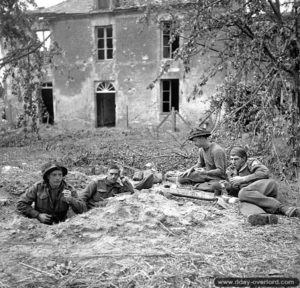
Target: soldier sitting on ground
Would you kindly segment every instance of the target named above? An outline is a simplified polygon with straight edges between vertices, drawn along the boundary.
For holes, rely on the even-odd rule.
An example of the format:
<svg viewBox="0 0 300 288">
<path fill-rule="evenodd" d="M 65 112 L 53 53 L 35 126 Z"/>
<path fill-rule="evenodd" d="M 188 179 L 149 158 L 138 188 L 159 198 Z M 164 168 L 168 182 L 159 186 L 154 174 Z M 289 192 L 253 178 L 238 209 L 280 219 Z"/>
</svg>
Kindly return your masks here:
<svg viewBox="0 0 300 288">
<path fill-rule="evenodd" d="M 50 224 L 61 222 L 66 220 L 69 207 L 76 213 L 82 213 L 84 210 L 84 203 L 79 200 L 77 193 L 73 187 L 65 182 L 63 178 L 68 172 L 67 168 L 55 161 L 50 161 L 43 166 L 42 169 L 43 181 L 38 182 L 28 189 L 26 190 L 17 203 L 17 209 L 21 214 L 30 218 L 36 218 L 42 223 L 52 225 Z M 34 204 L 34 207 L 31 205 Z"/>
<path fill-rule="evenodd" d="M 225 182 L 225 186 L 231 195 L 237 195 L 240 201 L 240 210 L 243 215 L 248 216 L 248 222 L 252 225 L 277 224 L 278 220 L 276 214 L 281 214 L 290 217 L 300 217 L 300 208 L 285 206 L 278 199 L 278 187 L 276 181 L 272 179 L 269 179 L 269 169 L 256 159 L 249 159 L 245 150 L 241 147 L 237 146 L 238 147 L 233 147 L 230 153 L 231 169 L 228 174 L 229 182 Z"/>
<path fill-rule="evenodd" d="M 192 141 L 193 144 L 199 148 L 199 156 L 197 164 L 188 169 L 182 173 L 178 174 L 177 180 L 179 184 L 190 184 L 194 185 L 197 189 L 210 192 L 214 192 L 212 187 L 213 183 L 226 179 L 226 157 L 225 150 L 215 142 L 210 142 L 209 137 L 212 134 L 208 131 L 203 129 L 196 128 L 191 131 L 188 137 L 188 140 Z"/>
</svg>

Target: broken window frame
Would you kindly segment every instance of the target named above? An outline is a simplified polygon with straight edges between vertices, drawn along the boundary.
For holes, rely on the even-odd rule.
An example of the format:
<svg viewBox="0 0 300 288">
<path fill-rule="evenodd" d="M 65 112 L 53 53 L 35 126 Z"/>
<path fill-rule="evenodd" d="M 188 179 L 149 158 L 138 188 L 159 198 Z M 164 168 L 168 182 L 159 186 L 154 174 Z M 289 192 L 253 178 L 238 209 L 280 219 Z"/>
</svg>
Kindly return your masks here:
<svg viewBox="0 0 300 288">
<path fill-rule="evenodd" d="M 97 61 L 110 60 L 112 60 L 114 56 L 113 47 L 113 28 L 112 24 L 107 26 L 100 26 L 96 27 L 96 36 L 97 56 Z M 99 35 L 101 29 L 103 33 L 102 32 L 100 36 Z M 101 58 L 100 55 L 100 51 L 103 56 Z M 101 43 L 102 45 L 99 44 Z"/>
<path fill-rule="evenodd" d="M 175 35 L 174 33 L 174 29 L 173 25 L 171 21 L 163 21 L 161 22 L 162 36 L 162 58 L 165 59 L 173 59 L 175 51 L 179 48 L 179 35 Z M 170 39 L 174 38 L 174 40 L 173 41 Z"/>
<path fill-rule="evenodd" d="M 173 103 L 172 97 L 174 85 L 171 83 L 175 83 L 172 81 L 178 81 L 178 85 L 177 89 L 179 90 L 179 79 L 161 79 L 161 113 L 164 114 L 170 113 L 172 109 L 173 106 L 176 111 L 179 111 L 179 91 L 174 92 L 177 94 L 177 104 Z M 168 83 L 168 87 L 166 90 L 164 87 L 164 83 Z M 169 108 L 165 109 L 167 105 L 168 107 Z"/>
</svg>

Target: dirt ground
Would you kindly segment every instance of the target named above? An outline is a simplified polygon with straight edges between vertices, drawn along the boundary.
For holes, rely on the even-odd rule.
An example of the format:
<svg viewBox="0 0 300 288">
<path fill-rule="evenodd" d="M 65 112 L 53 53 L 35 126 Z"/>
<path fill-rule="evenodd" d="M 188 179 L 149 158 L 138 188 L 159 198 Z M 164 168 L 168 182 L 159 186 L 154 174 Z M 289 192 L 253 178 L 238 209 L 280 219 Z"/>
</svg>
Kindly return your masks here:
<svg viewBox="0 0 300 288">
<path fill-rule="evenodd" d="M 131 177 L 134 171 L 132 168 L 143 168 L 146 163 L 151 162 L 162 172 L 169 170 L 182 170 L 195 162 L 195 149 L 184 142 L 184 133 L 166 133 L 157 138 L 151 130 L 137 131 L 124 131 L 112 128 L 76 132 L 60 131 L 53 126 L 42 131 L 42 140 L 27 139 L 17 133 L 2 137 L 1 143 L 0 164 L 0 287 L 36 288 L 41 287 L 131 287 L 215 287 L 214 281 L 215 277 L 296 277 L 300 280 L 300 219 L 281 217 L 277 225 L 251 227 L 239 212 L 238 204 L 234 204 L 228 209 L 224 209 L 212 202 L 173 197 L 167 198 L 161 194 L 162 188 L 158 185 L 152 189 L 140 191 L 132 195 L 122 195 L 109 199 L 106 207 L 94 209 L 85 214 L 73 216 L 66 222 L 51 226 L 44 225 L 35 220 L 22 217 L 15 212 L 15 203 L 28 186 L 41 179 L 40 166 L 49 159 L 60 159 L 70 169 L 66 180 L 80 191 L 93 179 L 105 171 L 105 167 L 113 160 L 125 167 L 124 173 Z M 282 194 L 282 201 L 300 206 L 299 190 L 295 183 L 279 183 Z"/>
</svg>

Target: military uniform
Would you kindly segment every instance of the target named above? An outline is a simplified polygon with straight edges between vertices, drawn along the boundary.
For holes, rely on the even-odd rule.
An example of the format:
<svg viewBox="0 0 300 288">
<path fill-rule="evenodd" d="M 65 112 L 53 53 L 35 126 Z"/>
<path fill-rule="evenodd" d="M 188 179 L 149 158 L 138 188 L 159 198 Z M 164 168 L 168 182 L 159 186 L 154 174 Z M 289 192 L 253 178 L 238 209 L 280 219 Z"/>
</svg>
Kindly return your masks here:
<svg viewBox="0 0 300 288">
<path fill-rule="evenodd" d="M 105 177 L 99 179 L 95 181 L 92 181 L 80 194 L 80 198 L 85 204 L 85 210 L 89 210 L 95 207 L 101 207 L 102 205 L 102 201 L 110 197 L 112 197 L 118 194 L 126 192 L 134 192 L 134 191 L 130 183 L 124 182 L 123 185 L 118 182 L 114 183 L 110 183 L 107 179 L 106 175 Z"/>
<path fill-rule="evenodd" d="M 56 161 L 50 161 L 43 165 L 42 169 L 43 181 L 37 182 L 33 186 L 26 190 L 17 203 L 17 211 L 21 213 L 21 214 L 30 218 L 38 218 L 42 223 L 51 224 L 61 222 L 66 220 L 69 207 L 71 207 L 75 213 L 82 213 L 84 210 L 84 203 L 79 200 L 77 193 L 74 188 L 63 180 L 57 188 L 52 188 L 48 181 L 48 177 L 51 172 L 57 170 L 62 171 L 62 177 L 66 176 L 68 172 L 67 168 Z M 39 214 L 46 214 L 51 216 L 51 219 L 46 222 L 42 222 L 39 218 Z M 71 196 L 66 200 L 63 194 L 64 189 L 71 191 Z"/>
<path fill-rule="evenodd" d="M 235 176 L 239 176 L 243 177 L 243 183 L 239 186 L 231 187 L 230 192 L 233 196 L 236 192 L 241 203 L 241 213 L 247 215 L 265 213 L 270 213 L 272 214 L 277 212 L 281 204 L 278 200 L 278 187 L 276 181 L 272 179 L 268 179 L 270 175 L 269 169 L 258 160 L 249 158 L 243 166 L 237 171 L 231 168 L 227 169 L 227 174 L 229 179 Z"/>
<path fill-rule="evenodd" d="M 25 192 L 21 197 L 17 203 L 17 210 L 22 214 L 30 218 L 37 218 L 40 213 L 44 213 L 48 214 L 52 216 L 52 223 L 56 223 L 61 222 L 66 220 L 69 207 L 71 207 L 75 213 L 82 213 L 84 210 L 84 204 L 78 198 L 77 191 L 76 193 L 75 189 L 64 181 L 62 181 L 61 185 L 56 189 L 52 189 L 45 181 L 41 181 L 36 183 Z M 68 204 L 65 200 L 64 202 L 62 191 L 66 189 L 70 190 L 72 194 L 72 199 L 71 197 Z M 34 207 L 31 205 L 34 204 Z"/>
</svg>

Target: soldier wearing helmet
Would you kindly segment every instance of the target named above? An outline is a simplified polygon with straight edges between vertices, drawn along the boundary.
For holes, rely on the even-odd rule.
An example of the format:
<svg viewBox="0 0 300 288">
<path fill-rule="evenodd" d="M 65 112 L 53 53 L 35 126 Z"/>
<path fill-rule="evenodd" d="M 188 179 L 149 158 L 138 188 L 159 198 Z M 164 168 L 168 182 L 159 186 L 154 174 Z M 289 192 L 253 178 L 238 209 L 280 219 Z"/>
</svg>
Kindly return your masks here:
<svg viewBox="0 0 300 288">
<path fill-rule="evenodd" d="M 17 211 L 21 213 L 21 214 L 30 218 L 36 218 L 42 223 L 50 225 L 54 223 L 58 223 L 66 220 L 69 207 L 76 213 L 82 213 L 84 210 L 84 204 L 78 198 L 77 193 L 73 187 L 65 182 L 64 177 L 68 172 L 67 168 L 55 161 L 51 161 L 42 166 L 42 174 L 43 180 L 34 184 L 33 186 L 26 190 L 17 203 Z"/>
</svg>

